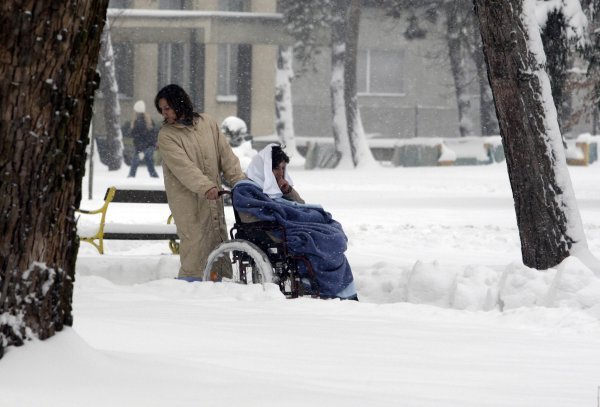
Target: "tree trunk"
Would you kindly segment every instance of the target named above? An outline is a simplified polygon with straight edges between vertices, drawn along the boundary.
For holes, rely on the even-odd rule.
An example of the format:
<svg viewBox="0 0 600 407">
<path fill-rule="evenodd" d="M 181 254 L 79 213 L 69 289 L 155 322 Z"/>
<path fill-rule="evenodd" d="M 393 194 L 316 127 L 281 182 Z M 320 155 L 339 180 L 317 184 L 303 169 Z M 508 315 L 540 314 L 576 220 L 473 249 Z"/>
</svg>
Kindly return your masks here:
<svg viewBox="0 0 600 407">
<path fill-rule="evenodd" d="M 349 8 L 347 12 L 346 33 L 346 51 L 344 61 L 344 95 L 347 123 L 349 143 L 354 167 L 363 166 L 374 163 L 374 159 L 368 145 L 362 124 L 358 105 L 357 86 L 357 61 L 358 49 L 359 27 L 361 12 L 360 0 L 351 0 Z"/>
<path fill-rule="evenodd" d="M 555 266 L 567 257 L 588 250 L 566 163 L 566 159 L 551 93 L 548 77 L 544 68 L 544 58 L 539 29 L 535 19 L 535 0 L 474 0 L 477 15 L 479 19 L 485 56 L 496 107 L 514 201 L 524 264 L 535 269 L 546 269 Z"/>
<path fill-rule="evenodd" d="M 104 100 L 104 115 L 108 152 L 107 156 L 108 160 L 108 169 L 111 171 L 120 170 L 123 160 L 123 138 L 120 123 L 120 108 L 118 96 L 118 85 L 115 70 L 115 62 L 108 21 L 102 34 L 99 67 L 99 71 L 102 79 L 100 89 L 102 92 Z"/>
<path fill-rule="evenodd" d="M 465 40 L 462 33 L 465 23 L 465 10 L 461 7 L 465 3 L 455 0 L 448 0 L 444 6 L 446 14 L 446 26 L 447 30 L 446 37 L 448 48 L 451 70 L 454 81 L 459 119 L 459 131 L 461 137 L 469 136 L 473 136 L 473 127 L 470 97 L 468 93 L 468 78 L 465 65 L 465 54 L 464 46 Z"/>
<path fill-rule="evenodd" d="M 95 70 L 97 63 L 108 0 L 93 0 L 82 2 L 49 2 L 26 0 L 5 2 L 0 7 L 0 29 L 2 40 L 0 47 L 0 167 L 0 279 L 0 355 L 6 346 L 19 345 L 31 338 L 46 339 L 72 322 L 71 305 L 75 264 L 79 243 L 76 233 L 75 208 L 79 207 L 86 155 L 94 92 L 99 79 Z"/>
<path fill-rule="evenodd" d="M 340 156 L 340 160 L 338 164 L 337 168 L 353 168 L 352 152 L 349 142 L 347 120 L 344 96 L 344 66 L 346 47 L 346 20 L 345 16 L 350 0 L 332 0 L 331 44 L 332 60 L 332 75 L 330 84 L 333 125 L 333 135 L 336 150 Z"/>
<path fill-rule="evenodd" d="M 276 79 L 275 99 L 276 121 L 276 129 L 280 142 L 285 145 L 290 155 L 290 165 L 296 167 L 304 167 L 305 159 L 298 153 L 294 132 L 292 99 L 291 82 L 294 76 L 292 67 L 293 55 L 292 47 L 288 47 L 278 46 L 278 53 Z"/>
<path fill-rule="evenodd" d="M 356 85 L 356 67 L 360 14 L 360 3 L 356 0 L 350 0 L 349 8 L 346 14 L 346 35 L 345 37 L 346 51 L 344 59 L 344 92 L 345 108 L 347 121 L 348 135 L 353 164 L 355 168 L 358 163 L 357 152 L 358 148 L 357 143 L 358 111 L 358 105 Z"/>
</svg>

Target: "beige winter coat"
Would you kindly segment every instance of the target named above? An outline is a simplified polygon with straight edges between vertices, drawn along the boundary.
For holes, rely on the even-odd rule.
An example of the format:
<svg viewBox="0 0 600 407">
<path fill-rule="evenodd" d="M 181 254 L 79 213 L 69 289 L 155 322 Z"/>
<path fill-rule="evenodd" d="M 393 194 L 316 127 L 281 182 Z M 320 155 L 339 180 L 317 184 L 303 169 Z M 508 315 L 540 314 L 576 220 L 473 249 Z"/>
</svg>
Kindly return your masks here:
<svg viewBox="0 0 600 407">
<path fill-rule="evenodd" d="M 206 200 L 205 193 L 213 187 L 221 188 L 221 172 L 228 184 L 232 186 L 245 177 L 241 170 L 239 160 L 232 151 L 227 140 L 221 133 L 215 120 L 209 115 L 204 114 L 195 119 L 193 127 L 180 124 L 163 124 L 158 137 L 159 150 L 162 160 L 165 187 L 170 208 L 172 212 L 180 239 L 180 253 L 181 267 L 178 276 L 202 278 L 208 255 L 217 245 L 226 240 L 228 236 L 222 199 L 214 200 Z M 224 276 L 231 273 L 223 270 Z"/>
</svg>

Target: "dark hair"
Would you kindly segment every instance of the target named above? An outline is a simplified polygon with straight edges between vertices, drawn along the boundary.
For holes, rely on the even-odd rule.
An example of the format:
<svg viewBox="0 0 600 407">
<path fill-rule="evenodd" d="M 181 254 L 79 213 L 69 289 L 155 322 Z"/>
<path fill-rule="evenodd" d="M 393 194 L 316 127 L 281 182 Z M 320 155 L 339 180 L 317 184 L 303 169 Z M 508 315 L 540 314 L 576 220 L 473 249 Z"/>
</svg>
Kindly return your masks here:
<svg viewBox="0 0 600 407">
<path fill-rule="evenodd" d="M 165 99 L 170 107 L 175 111 L 178 120 L 183 120 L 184 124 L 188 125 L 192 124 L 193 118 L 198 115 L 194 111 L 193 105 L 189 96 L 185 91 L 185 90 L 178 85 L 174 84 L 170 84 L 162 88 L 157 94 L 154 101 L 157 111 L 162 114 L 159 104 L 159 99 Z"/>
<path fill-rule="evenodd" d="M 274 145 L 276 146 L 272 146 L 271 154 L 272 156 L 272 169 L 275 169 L 280 163 L 284 161 L 288 164 L 290 160 L 286 153 L 282 150 L 282 146 L 278 145 Z"/>
</svg>

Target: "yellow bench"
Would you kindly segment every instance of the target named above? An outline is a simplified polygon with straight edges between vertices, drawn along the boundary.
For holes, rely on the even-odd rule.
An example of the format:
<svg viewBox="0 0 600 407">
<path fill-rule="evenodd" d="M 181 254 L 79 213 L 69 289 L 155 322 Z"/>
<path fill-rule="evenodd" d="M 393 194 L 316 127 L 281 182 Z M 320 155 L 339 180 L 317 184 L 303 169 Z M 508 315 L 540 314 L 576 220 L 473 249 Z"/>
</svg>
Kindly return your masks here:
<svg viewBox="0 0 600 407">
<path fill-rule="evenodd" d="M 108 239 L 119 240 L 169 240 L 169 247 L 174 254 L 178 254 L 179 247 L 177 231 L 171 215 L 165 224 L 130 224 L 106 223 L 106 215 L 110 203 L 133 203 L 156 204 L 168 204 L 165 190 L 158 189 L 137 189 L 134 187 L 118 187 L 112 186 L 107 189 L 104 199 L 104 204 L 98 210 L 90 210 L 78 209 L 78 212 L 85 214 L 101 214 L 100 222 L 97 230 L 79 232 L 80 240 L 90 243 L 97 249 L 100 254 L 104 254 L 104 240 Z"/>
</svg>

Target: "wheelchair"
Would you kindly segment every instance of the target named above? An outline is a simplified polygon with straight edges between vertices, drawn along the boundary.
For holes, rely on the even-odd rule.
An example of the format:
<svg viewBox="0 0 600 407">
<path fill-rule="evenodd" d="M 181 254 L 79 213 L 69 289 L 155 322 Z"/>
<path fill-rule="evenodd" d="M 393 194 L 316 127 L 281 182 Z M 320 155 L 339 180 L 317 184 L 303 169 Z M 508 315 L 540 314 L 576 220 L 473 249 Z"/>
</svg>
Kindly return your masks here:
<svg viewBox="0 0 600 407">
<path fill-rule="evenodd" d="M 231 278 L 223 277 L 221 281 L 229 281 L 242 284 L 255 284 L 274 283 L 278 285 L 281 292 L 288 298 L 294 298 L 305 296 L 319 297 L 319 286 L 310 260 L 304 256 L 290 254 L 287 245 L 285 227 L 275 222 L 256 221 L 243 223 L 238 212 L 233 205 L 235 222 L 229 233 L 230 240 L 222 243 L 213 250 L 208 258 L 206 267 L 204 271 L 204 281 L 217 281 L 221 278 L 213 271 L 215 264 L 223 258 L 231 264 L 233 272 Z M 230 191 L 221 191 L 220 195 L 231 195 Z M 301 273 L 302 264 L 306 273 Z"/>
</svg>

